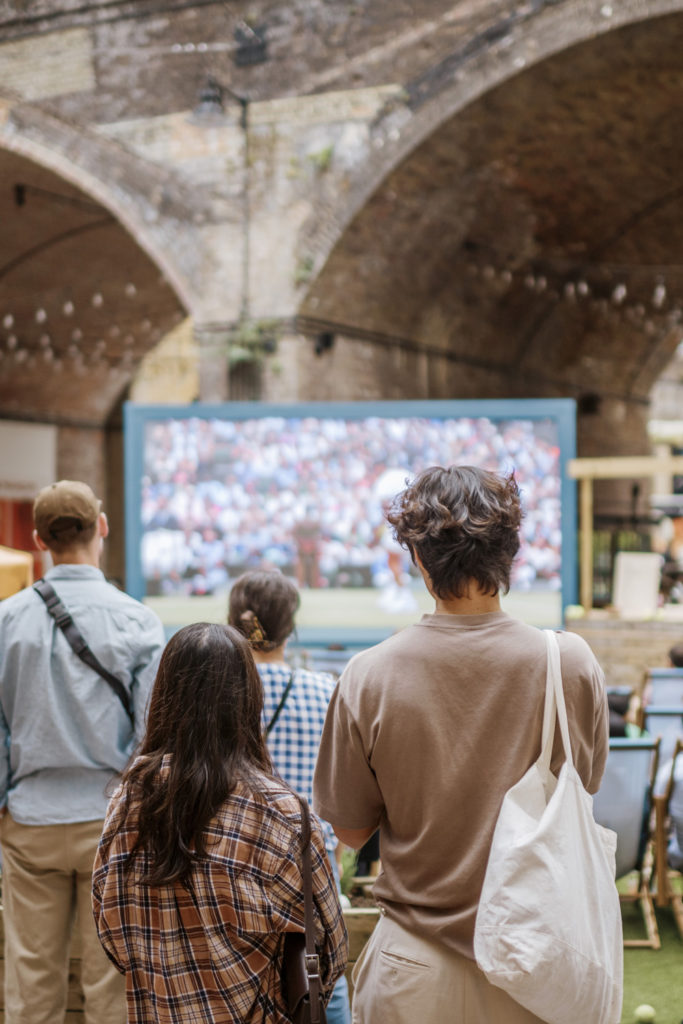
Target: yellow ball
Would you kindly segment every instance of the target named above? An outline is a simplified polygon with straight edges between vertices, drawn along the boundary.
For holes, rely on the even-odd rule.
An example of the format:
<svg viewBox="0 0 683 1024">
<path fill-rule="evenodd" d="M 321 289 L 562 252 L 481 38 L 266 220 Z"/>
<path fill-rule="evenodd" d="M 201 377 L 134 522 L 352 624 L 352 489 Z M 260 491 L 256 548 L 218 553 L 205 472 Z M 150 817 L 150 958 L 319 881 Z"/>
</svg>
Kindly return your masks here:
<svg viewBox="0 0 683 1024">
<path fill-rule="evenodd" d="M 634 1014 L 635 1020 L 641 1024 L 648 1024 L 655 1021 L 656 1011 L 650 1004 L 641 1004 L 635 1009 Z"/>
</svg>

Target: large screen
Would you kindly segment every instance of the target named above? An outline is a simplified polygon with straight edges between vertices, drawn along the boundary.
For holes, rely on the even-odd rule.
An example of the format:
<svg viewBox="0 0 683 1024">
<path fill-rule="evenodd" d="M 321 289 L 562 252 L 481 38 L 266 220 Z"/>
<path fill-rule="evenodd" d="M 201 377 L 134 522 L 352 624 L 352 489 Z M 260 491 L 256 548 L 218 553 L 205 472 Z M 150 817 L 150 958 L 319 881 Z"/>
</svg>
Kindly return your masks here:
<svg viewBox="0 0 683 1024">
<path fill-rule="evenodd" d="M 564 472 L 565 461 L 575 455 L 575 404 L 570 400 L 517 400 L 513 401 L 426 402 L 283 405 L 239 403 L 174 407 L 125 405 L 127 582 L 130 593 L 153 606 L 169 629 L 196 620 L 225 621 L 229 589 L 236 578 L 249 568 L 276 567 L 297 581 L 302 599 L 297 632 L 300 643 L 363 645 L 373 643 L 433 609 L 433 602 L 407 552 L 397 544 L 383 516 L 388 503 L 417 473 L 431 466 L 474 465 L 503 473 L 516 472 L 524 508 L 521 550 L 515 562 L 511 591 L 503 603 L 507 611 L 536 625 L 560 625 L 564 605 L 576 601 L 575 488 Z"/>
</svg>

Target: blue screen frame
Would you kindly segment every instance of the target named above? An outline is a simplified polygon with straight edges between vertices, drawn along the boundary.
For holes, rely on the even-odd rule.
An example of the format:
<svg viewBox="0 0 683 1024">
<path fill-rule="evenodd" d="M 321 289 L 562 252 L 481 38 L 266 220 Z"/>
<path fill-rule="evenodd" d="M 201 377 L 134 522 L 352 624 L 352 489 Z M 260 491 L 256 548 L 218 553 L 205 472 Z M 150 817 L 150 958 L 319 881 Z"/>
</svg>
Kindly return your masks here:
<svg viewBox="0 0 683 1024">
<path fill-rule="evenodd" d="M 576 482 L 567 475 L 567 462 L 576 457 L 576 403 L 572 398 L 555 399 L 449 400 L 278 403 L 240 402 L 216 404 L 195 403 L 188 405 L 144 405 L 128 402 L 124 404 L 124 461 L 126 568 L 126 589 L 135 598 L 143 601 L 146 591 L 140 551 L 143 532 L 140 515 L 144 466 L 145 425 L 153 421 L 199 419 L 246 420 L 268 417 L 296 418 L 309 416 L 324 419 L 363 419 L 368 417 L 487 418 L 492 421 L 519 420 L 552 420 L 556 424 L 559 452 L 561 519 L 561 603 L 563 611 L 569 605 L 576 604 L 578 591 Z M 369 636 L 357 631 L 319 634 L 316 630 L 299 630 L 298 641 L 304 644 L 338 644 L 364 646 L 384 638 L 388 633 Z"/>
</svg>

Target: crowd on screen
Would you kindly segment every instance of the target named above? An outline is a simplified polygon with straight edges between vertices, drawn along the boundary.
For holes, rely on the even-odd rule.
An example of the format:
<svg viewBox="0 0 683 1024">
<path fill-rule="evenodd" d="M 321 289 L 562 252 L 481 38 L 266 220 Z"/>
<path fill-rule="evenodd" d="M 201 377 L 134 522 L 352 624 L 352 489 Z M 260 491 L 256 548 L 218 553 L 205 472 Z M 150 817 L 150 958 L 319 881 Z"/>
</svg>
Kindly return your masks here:
<svg viewBox="0 0 683 1024">
<path fill-rule="evenodd" d="M 559 588 L 561 547 L 559 453 L 552 422 L 519 419 L 495 422 L 487 419 L 366 418 L 361 420 L 265 417 L 241 421 L 193 418 L 152 422 L 146 428 L 142 493 L 142 565 L 148 594 L 191 595 L 218 593 L 229 590 L 231 580 L 247 569 L 268 565 L 297 577 L 301 587 L 384 586 L 387 578 L 387 529 L 383 518 L 381 485 L 390 469 L 401 483 L 429 465 L 470 464 L 500 472 L 514 470 L 521 489 L 525 515 L 522 531 L 522 548 L 516 562 L 513 587 L 528 589 L 538 585 Z"/>
</svg>

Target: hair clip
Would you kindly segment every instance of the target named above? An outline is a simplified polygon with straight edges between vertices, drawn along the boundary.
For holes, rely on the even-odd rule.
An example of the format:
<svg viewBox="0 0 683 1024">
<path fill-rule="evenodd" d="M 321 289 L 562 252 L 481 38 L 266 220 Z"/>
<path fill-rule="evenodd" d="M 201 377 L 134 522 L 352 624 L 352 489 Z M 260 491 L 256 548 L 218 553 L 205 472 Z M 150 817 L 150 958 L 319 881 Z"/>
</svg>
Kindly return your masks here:
<svg viewBox="0 0 683 1024">
<path fill-rule="evenodd" d="M 249 611 L 244 614 L 243 618 L 249 617 L 249 632 L 247 637 L 249 644 L 261 644 L 267 641 L 267 637 L 256 615 L 253 612 Z"/>
</svg>

